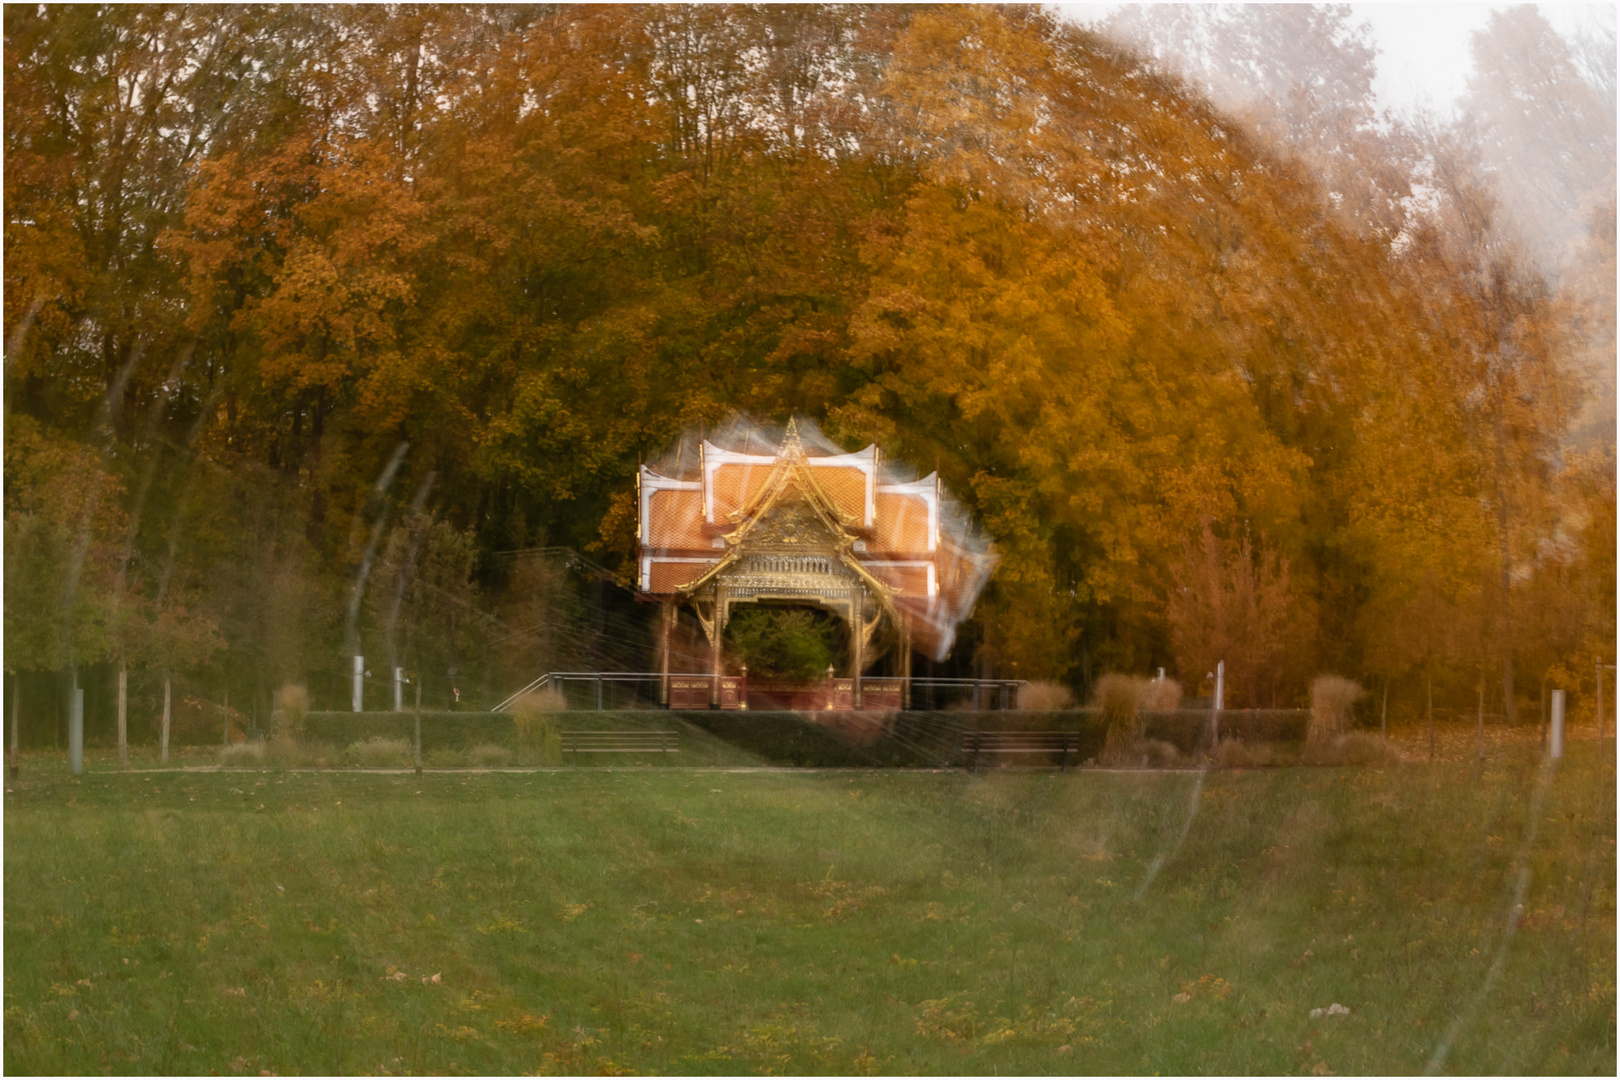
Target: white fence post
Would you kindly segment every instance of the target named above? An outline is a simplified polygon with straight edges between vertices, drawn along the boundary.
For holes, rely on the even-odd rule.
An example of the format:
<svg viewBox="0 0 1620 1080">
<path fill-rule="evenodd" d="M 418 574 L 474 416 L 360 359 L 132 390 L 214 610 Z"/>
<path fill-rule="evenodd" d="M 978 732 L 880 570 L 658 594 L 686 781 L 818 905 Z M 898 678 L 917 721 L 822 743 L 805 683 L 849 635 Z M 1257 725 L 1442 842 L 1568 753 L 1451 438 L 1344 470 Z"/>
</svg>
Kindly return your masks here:
<svg viewBox="0 0 1620 1080">
<path fill-rule="evenodd" d="M 69 723 L 69 756 L 70 772 L 76 776 L 83 774 L 84 710 L 84 690 L 80 687 L 74 687 L 71 692 Z"/>
<path fill-rule="evenodd" d="M 363 712 L 364 657 L 356 654 L 353 658 L 352 691 L 352 712 Z"/>
<path fill-rule="evenodd" d="M 1550 757 L 1553 761 L 1562 758 L 1564 750 L 1565 692 L 1561 689 L 1554 689 L 1551 693 L 1551 724 Z"/>
</svg>

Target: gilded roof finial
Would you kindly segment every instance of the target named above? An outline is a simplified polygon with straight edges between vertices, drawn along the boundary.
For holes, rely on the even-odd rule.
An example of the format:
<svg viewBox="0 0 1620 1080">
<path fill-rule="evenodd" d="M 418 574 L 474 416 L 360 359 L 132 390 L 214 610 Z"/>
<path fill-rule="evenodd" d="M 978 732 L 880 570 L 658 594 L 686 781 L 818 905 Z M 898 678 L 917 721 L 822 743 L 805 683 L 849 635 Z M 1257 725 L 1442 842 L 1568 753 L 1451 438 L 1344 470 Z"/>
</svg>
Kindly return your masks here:
<svg viewBox="0 0 1620 1080">
<path fill-rule="evenodd" d="M 799 432 L 796 423 L 796 418 L 790 417 L 787 425 L 781 450 L 781 456 L 785 458 L 803 457 L 803 449 Z"/>
</svg>

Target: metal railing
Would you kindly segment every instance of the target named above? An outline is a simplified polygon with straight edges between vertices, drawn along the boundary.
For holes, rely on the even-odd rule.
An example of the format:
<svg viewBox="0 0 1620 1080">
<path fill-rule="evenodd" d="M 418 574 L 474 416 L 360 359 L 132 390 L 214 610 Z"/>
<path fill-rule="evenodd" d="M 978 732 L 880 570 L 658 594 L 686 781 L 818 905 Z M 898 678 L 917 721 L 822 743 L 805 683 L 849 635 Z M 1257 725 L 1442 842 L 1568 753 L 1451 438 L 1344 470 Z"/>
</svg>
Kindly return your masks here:
<svg viewBox="0 0 1620 1080">
<path fill-rule="evenodd" d="M 632 692 L 633 708 L 659 708 L 659 689 L 664 678 L 711 678 L 708 672 L 672 672 L 668 674 L 643 672 L 548 672 L 535 679 L 496 705 L 491 712 L 505 711 L 522 695 L 551 689 L 568 697 L 569 687 L 585 686 L 587 703 L 593 701 L 595 711 L 619 707 L 625 686 L 647 688 L 650 692 Z M 1016 709 L 1019 689 L 1027 683 L 1022 680 L 929 678 L 913 677 L 910 681 L 910 711 L 940 711 L 951 707 L 990 710 Z"/>
</svg>

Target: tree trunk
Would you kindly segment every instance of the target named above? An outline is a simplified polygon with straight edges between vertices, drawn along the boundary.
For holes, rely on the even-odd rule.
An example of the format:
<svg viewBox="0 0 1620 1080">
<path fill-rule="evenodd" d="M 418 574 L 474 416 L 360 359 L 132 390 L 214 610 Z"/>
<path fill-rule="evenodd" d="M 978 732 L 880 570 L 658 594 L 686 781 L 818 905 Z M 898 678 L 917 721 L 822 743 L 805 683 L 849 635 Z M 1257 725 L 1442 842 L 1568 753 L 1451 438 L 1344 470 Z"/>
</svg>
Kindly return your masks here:
<svg viewBox="0 0 1620 1080">
<path fill-rule="evenodd" d="M 1483 720 L 1484 716 L 1484 705 L 1486 678 L 1483 670 L 1479 687 L 1477 722 L 1478 732 L 1478 760 L 1483 761 L 1485 757 L 1484 734 Z"/>
<path fill-rule="evenodd" d="M 1387 710 L 1389 683 L 1389 678 L 1386 676 L 1382 699 L 1381 714 L 1381 740 L 1387 742 Z"/>
<path fill-rule="evenodd" d="M 168 762 L 169 751 L 171 712 L 171 675 L 166 669 L 164 675 L 164 690 L 163 709 L 160 732 L 160 760 L 164 763 Z"/>
<path fill-rule="evenodd" d="M 119 765 L 128 765 L 127 748 L 127 664 L 121 659 L 118 676 L 117 691 L 117 736 Z"/>
<path fill-rule="evenodd" d="M 1506 722 L 1511 727 L 1516 721 L 1516 708 L 1514 678 L 1513 628 L 1511 622 L 1511 557 L 1508 534 L 1510 512 L 1505 491 L 1507 473 L 1500 406 L 1495 415 L 1496 494 L 1500 571 L 1501 609 L 1502 684 Z"/>
</svg>

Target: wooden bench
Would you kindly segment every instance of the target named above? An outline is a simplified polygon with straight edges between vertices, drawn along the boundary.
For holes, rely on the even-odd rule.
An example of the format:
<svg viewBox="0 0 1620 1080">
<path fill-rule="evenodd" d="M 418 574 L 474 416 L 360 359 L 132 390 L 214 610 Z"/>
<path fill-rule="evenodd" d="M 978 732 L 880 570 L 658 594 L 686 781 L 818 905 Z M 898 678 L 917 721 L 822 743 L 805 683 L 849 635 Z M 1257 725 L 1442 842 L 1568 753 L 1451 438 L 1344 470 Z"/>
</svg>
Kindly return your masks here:
<svg viewBox="0 0 1620 1080">
<path fill-rule="evenodd" d="M 579 753 L 655 753 L 666 754 L 678 752 L 678 732 L 644 730 L 620 732 L 598 731 L 564 731 L 560 734 L 563 753 L 572 753 L 577 766 Z"/>
<path fill-rule="evenodd" d="M 1080 745 L 1079 733 L 1060 731 L 964 731 L 962 749 L 964 755 L 971 755 L 973 771 L 977 771 L 979 754 L 1060 754 L 1060 771 L 1066 771 L 1068 754 L 1071 750 L 1078 753 Z"/>
</svg>

